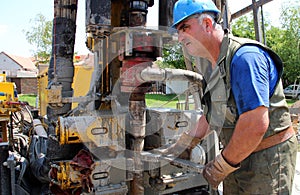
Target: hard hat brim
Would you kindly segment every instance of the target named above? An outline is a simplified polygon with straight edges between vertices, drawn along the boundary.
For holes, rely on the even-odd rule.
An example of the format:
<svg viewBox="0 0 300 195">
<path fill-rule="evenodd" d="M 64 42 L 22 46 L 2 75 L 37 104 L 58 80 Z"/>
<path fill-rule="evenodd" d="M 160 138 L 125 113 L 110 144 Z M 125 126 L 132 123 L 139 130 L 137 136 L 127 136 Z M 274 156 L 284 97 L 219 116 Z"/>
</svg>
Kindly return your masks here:
<svg viewBox="0 0 300 195">
<path fill-rule="evenodd" d="M 180 23 L 191 17 L 196 14 L 200 14 L 208 12 L 216 14 L 220 14 L 220 11 L 212 10 L 206 10 L 205 12 L 201 11 L 196 11 L 193 13 L 191 13 L 191 14 L 181 18 L 181 19 L 176 21 L 176 22 L 172 24 L 170 28 L 172 28 L 176 30 L 177 30 L 176 28 L 179 24 Z"/>
</svg>

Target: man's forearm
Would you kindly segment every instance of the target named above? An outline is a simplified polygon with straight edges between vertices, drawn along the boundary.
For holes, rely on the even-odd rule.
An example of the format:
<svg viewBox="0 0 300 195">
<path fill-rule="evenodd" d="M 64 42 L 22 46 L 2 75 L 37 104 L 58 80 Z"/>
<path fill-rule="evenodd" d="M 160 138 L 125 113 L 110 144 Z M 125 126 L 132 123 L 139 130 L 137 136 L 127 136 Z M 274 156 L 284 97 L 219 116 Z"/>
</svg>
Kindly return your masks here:
<svg viewBox="0 0 300 195">
<path fill-rule="evenodd" d="M 224 158 L 228 163 L 232 165 L 236 165 L 249 156 L 256 148 L 260 144 L 267 129 L 269 124 L 268 109 L 264 107 L 259 107 L 254 110 L 248 112 L 241 115 L 238 121 L 233 134 L 228 144 L 222 152 Z"/>
<path fill-rule="evenodd" d="M 209 133 L 209 125 L 205 117 L 205 116 L 202 115 L 199 119 L 197 123 L 196 128 L 190 130 L 189 133 L 191 136 L 202 139 Z"/>
</svg>

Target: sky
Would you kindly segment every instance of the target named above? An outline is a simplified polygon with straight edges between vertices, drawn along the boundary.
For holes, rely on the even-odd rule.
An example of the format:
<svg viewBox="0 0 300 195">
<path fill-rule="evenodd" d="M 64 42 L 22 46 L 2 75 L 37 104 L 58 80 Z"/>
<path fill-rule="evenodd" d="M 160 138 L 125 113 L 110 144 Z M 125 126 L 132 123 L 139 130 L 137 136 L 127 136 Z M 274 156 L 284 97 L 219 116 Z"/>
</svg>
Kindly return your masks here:
<svg viewBox="0 0 300 195">
<path fill-rule="evenodd" d="M 54 0 L 2 0 L 0 4 L 0 52 L 4 51 L 9 54 L 27 57 L 32 56 L 34 48 L 27 42 L 24 31 L 30 31 L 30 27 L 34 24 L 29 21 L 34 19 L 38 13 L 45 16 L 47 20 L 53 20 L 54 4 Z M 89 52 L 85 45 L 86 36 L 85 31 L 85 0 L 78 0 L 77 27 L 76 31 L 75 50 L 78 54 L 86 54 Z M 270 19 L 272 25 L 279 25 L 280 5 L 283 0 L 273 0 L 265 5 L 263 9 L 265 13 Z M 147 25 L 152 26 L 157 26 L 158 22 L 158 16 L 157 12 L 158 8 L 158 0 L 155 0 L 154 6 L 149 8 L 148 19 Z M 232 12 L 233 13 L 251 4 L 252 0 L 228 0 L 228 3 Z"/>
</svg>

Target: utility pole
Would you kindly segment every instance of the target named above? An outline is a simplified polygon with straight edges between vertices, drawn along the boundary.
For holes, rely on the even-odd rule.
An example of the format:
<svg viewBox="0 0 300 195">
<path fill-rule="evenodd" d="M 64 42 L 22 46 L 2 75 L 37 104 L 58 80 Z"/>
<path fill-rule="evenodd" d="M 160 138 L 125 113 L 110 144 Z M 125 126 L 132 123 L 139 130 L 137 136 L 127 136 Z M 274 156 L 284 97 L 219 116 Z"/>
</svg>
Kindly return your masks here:
<svg viewBox="0 0 300 195">
<path fill-rule="evenodd" d="M 263 26 L 261 18 L 262 16 L 260 14 L 259 9 L 260 9 L 257 5 L 257 4 L 256 0 L 252 0 L 253 10 L 253 16 L 255 31 L 255 36 L 257 41 L 261 42 L 263 41 L 262 38 L 263 37 L 262 34 L 262 24 Z"/>
<path fill-rule="evenodd" d="M 263 37 L 265 37 L 264 33 L 263 22 L 263 13 L 259 11 L 261 7 L 262 10 L 262 6 L 267 3 L 271 2 L 273 0 L 259 0 L 261 1 L 252 0 L 252 4 L 242 9 L 231 15 L 231 19 L 235 19 L 243 15 L 244 15 L 252 10 L 253 11 L 253 15 L 255 32 L 256 40 L 260 42 L 263 42 Z M 266 41 L 267 40 L 264 40 L 264 44 Z"/>
</svg>

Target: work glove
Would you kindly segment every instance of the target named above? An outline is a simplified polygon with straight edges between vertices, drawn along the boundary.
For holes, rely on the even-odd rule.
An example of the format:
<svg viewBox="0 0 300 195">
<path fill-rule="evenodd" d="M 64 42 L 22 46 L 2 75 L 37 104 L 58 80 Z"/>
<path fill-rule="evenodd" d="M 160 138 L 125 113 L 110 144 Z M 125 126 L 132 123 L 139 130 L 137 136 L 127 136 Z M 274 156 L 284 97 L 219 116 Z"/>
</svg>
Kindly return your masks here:
<svg viewBox="0 0 300 195">
<path fill-rule="evenodd" d="M 186 132 L 183 132 L 177 141 L 169 147 L 163 150 L 162 149 L 162 153 L 167 155 L 171 154 L 174 156 L 178 156 L 179 158 L 186 159 L 190 159 L 190 155 L 192 150 L 193 149 L 200 143 L 201 139 L 199 138 L 194 137 L 190 135 Z"/>
<path fill-rule="evenodd" d="M 227 163 L 223 157 L 222 154 L 218 154 L 215 159 L 207 163 L 203 171 L 203 175 L 204 177 L 211 186 L 213 190 L 217 190 L 219 184 L 231 173 L 240 168 L 240 166 L 234 167 Z"/>
</svg>

